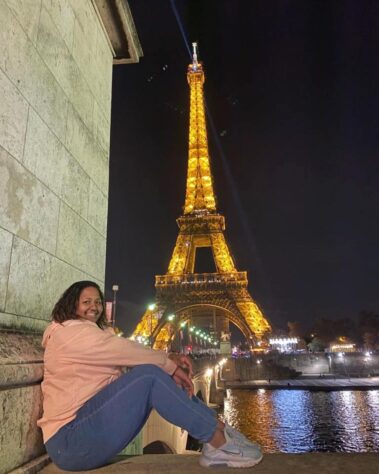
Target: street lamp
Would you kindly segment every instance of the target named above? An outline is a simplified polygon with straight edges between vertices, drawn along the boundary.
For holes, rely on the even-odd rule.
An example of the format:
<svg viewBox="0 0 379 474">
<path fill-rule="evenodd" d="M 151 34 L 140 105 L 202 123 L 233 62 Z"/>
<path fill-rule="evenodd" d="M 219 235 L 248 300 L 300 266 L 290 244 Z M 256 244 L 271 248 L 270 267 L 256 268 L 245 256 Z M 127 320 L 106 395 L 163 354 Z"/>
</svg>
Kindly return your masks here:
<svg viewBox="0 0 379 474">
<path fill-rule="evenodd" d="M 116 284 L 115 283 L 112 287 L 113 295 L 113 303 L 112 308 L 113 312 L 112 319 L 112 325 L 114 329 L 115 327 L 116 313 L 117 295 L 117 291 L 119 290 L 119 286 Z"/>
<path fill-rule="evenodd" d="M 150 336 L 149 338 L 150 346 L 152 349 L 153 344 L 152 340 L 153 326 L 153 311 L 155 310 L 156 306 L 154 303 L 148 305 L 148 311 L 150 311 Z"/>
</svg>

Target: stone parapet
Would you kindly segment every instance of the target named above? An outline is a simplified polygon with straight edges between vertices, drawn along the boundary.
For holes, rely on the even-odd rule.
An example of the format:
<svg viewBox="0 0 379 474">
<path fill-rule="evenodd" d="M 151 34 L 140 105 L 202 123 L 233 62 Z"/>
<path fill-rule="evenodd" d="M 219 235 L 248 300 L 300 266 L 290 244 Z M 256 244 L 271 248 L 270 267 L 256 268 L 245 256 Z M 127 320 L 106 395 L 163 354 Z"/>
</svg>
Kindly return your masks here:
<svg viewBox="0 0 379 474">
<path fill-rule="evenodd" d="M 9 472 L 15 466 L 21 465 L 32 459 L 42 455 L 45 451 L 40 430 L 35 425 L 42 412 L 42 404 L 40 384 L 43 376 L 43 353 L 41 345 L 41 334 L 25 334 L 7 331 L 0 331 L 0 468 L 1 474 Z"/>
<path fill-rule="evenodd" d="M 252 468 L 243 469 L 243 473 L 266 474 L 292 474 L 296 472 L 303 474 L 313 474 L 317 473 L 330 474 L 342 473 L 347 474 L 377 474 L 379 454 L 374 453 L 356 454 L 334 453 L 311 453 L 307 454 L 267 454 L 261 463 Z M 190 455 L 172 455 L 168 454 L 156 455 L 147 455 L 126 458 L 115 463 L 93 471 L 82 471 L 83 473 L 112 474 L 144 474 L 157 473 L 174 474 L 210 473 L 214 470 L 200 467 L 198 463 L 198 452 Z M 66 472 L 51 464 L 42 470 L 42 474 L 62 474 Z M 224 467 L 217 467 L 216 474 L 229 474 L 236 473 L 235 469 Z"/>
</svg>

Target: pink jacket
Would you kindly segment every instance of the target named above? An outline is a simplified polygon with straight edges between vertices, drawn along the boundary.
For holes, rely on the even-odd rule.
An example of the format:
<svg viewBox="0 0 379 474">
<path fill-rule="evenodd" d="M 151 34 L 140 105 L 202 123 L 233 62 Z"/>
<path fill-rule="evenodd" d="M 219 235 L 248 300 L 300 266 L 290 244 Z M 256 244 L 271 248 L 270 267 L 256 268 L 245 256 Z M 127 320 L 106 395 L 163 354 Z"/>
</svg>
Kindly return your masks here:
<svg viewBox="0 0 379 474">
<path fill-rule="evenodd" d="M 45 349 L 44 360 L 44 379 L 42 383 L 43 403 L 43 417 L 36 423 L 42 428 L 44 443 L 51 437 L 63 426 L 75 418 L 77 412 L 84 403 L 104 387 L 118 378 L 121 374 L 121 368 L 126 366 L 131 367 L 143 364 L 152 364 L 162 368 L 165 372 L 172 375 L 176 368 L 176 364 L 170 360 L 165 352 L 152 350 L 142 345 L 124 338 L 118 337 L 108 330 L 102 330 L 95 323 L 85 320 L 68 320 L 61 324 L 53 322 L 46 328 L 43 338 L 42 344 Z"/>
</svg>

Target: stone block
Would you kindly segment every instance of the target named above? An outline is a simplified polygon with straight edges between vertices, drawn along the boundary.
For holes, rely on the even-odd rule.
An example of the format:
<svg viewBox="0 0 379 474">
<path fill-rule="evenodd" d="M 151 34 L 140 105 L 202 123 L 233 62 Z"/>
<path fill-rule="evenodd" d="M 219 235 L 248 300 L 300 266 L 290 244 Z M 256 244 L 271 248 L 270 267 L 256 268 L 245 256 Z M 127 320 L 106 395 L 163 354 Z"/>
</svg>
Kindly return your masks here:
<svg viewBox="0 0 379 474">
<path fill-rule="evenodd" d="M 87 42 L 89 38 L 95 38 L 97 29 L 98 21 L 97 16 L 93 7 L 92 2 L 88 1 L 82 1 L 78 2 L 77 0 L 69 0 L 71 6 L 74 12 L 76 19 L 82 30 Z"/>
<path fill-rule="evenodd" d="M 74 31 L 75 21 L 75 16 L 70 4 L 68 0 L 43 0 L 43 5 L 49 13 L 49 14 L 70 52 L 72 52 Z"/>
<path fill-rule="evenodd" d="M 0 88 L 2 96 L 0 103 L 0 145 L 4 147 L 10 154 L 20 161 L 22 160 L 22 156 L 25 137 L 28 112 L 28 104 L 15 87 L 0 69 Z"/>
<path fill-rule="evenodd" d="M 4 2 L 0 2 L 0 67 L 25 98 L 60 139 L 64 142 L 68 100 L 62 89 L 22 28 L 18 21 Z"/>
<path fill-rule="evenodd" d="M 7 329 L 25 331 L 31 331 L 39 333 L 43 332 L 47 325 L 47 321 L 42 319 L 38 319 L 15 314 L 5 313 L 0 313 L 0 327 Z"/>
<path fill-rule="evenodd" d="M 51 311 L 51 307 L 53 298 L 50 284 L 52 280 L 52 263 L 53 257 L 49 254 L 26 242 L 16 237 L 13 244 L 9 278 L 6 305 L 6 312 L 8 313 L 33 317 L 39 319 L 48 319 Z"/>
<path fill-rule="evenodd" d="M 42 335 L 30 334 L 22 334 L 0 331 L 0 366 L 2 369 L 0 372 L 0 387 L 5 388 L 11 386 L 23 386 L 27 384 L 41 382 L 43 377 L 43 350 L 41 345 Z"/>
<path fill-rule="evenodd" d="M 93 124 L 93 133 L 96 141 L 101 148 L 108 154 L 109 149 L 110 145 L 110 121 L 106 119 L 105 115 L 96 101 L 95 101 L 94 105 Z"/>
<path fill-rule="evenodd" d="M 25 144 L 23 165 L 57 195 L 61 197 L 62 177 L 69 164 L 68 152 L 56 137 L 33 109 L 30 109 Z"/>
<path fill-rule="evenodd" d="M 89 201 L 88 222 L 102 235 L 106 238 L 107 224 L 108 198 L 99 189 L 93 181 L 92 180 L 90 184 Z"/>
<path fill-rule="evenodd" d="M 104 280 L 105 266 L 105 252 L 106 242 L 105 237 L 102 236 L 87 222 L 66 205 L 62 204 L 60 214 L 58 238 L 57 255 L 62 260 L 102 281 Z"/>
<path fill-rule="evenodd" d="M 13 238 L 12 234 L 0 228 L 0 311 L 3 311 L 5 307 L 6 294 L 7 286 L 10 264 L 12 244 L 12 240 Z"/>
<path fill-rule="evenodd" d="M 94 56 L 94 61 L 93 66 L 94 74 L 98 79 L 96 82 L 97 90 L 95 96 L 103 112 L 108 117 L 110 117 L 111 109 L 112 78 L 113 68 L 113 55 L 103 29 L 99 27 L 96 40 L 96 46 Z"/>
<path fill-rule="evenodd" d="M 13 246 L 6 305 L 6 312 L 11 314 L 6 318 L 2 316 L 2 321 L 7 320 L 6 327 L 11 327 L 12 322 L 19 329 L 17 321 L 12 316 L 16 314 L 36 319 L 36 321 L 20 317 L 20 324 L 34 330 L 43 330 L 45 326 L 42 321 L 50 320 L 50 315 L 55 303 L 66 288 L 76 281 L 88 279 L 87 274 L 75 267 L 56 258 L 21 240 L 16 238 Z"/>
<path fill-rule="evenodd" d="M 21 25 L 23 29 L 31 41 L 35 44 L 37 37 L 41 6 L 41 0 L 24 0 L 20 2 L 19 0 L 5 0 L 8 6 Z"/>
<path fill-rule="evenodd" d="M 41 392 L 40 385 L 33 385 L 31 386 L 5 389 L 0 391 L 0 474 L 4 474 L 10 471 L 14 466 L 21 465 L 38 456 L 45 452 L 43 444 L 41 431 L 36 429 L 36 421 L 41 415 L 42 411 Z"/>
<path fill-rule="evenodd" d="M 4 150 L 0 149 L 0 226 L 6 229 L 27 241 L 51 253 L 55 252 L 58 221 L 59 199 L 28 171 L 15 160 Z"/>
<path fill-rule="evenodd" d="M 74 29 L 72 53 L 73 57 L 81 72 L 83 76 L 85 76 L 89 85 L 95 94 L 96 89 L 92 89 L 97 85 L 93 83 L 98 81 L 98 78 L 94 77 L 93 73 L 94 57 L 96 45 L 96 36 L 91 38 L 89 42 L 85 35 L 85 34 L 78 21 L 76 21 Z"/>
<path fill-rule="evenodd" d="M 79 72 L 75 63 L 65 42 L 61 36 L 59 31 L 55 25 L 46 9 L 42 7 L 41 12 L 37 43 L 37 49 L 57 81 L 70 99 L 74 96 L 78 76 Z"/>
<path fill-rule="evenodd" d="M 41 346 L 41 335 L 29 334 L 22 334 L 0 331 L 0 468 L 0 473 L 6 473 L 16 465 L 21 465 L 44 453 L 41 431 L 36 428 L 36 422 L 42 412 L 42 403 L 40 385 L 43 375 L 43 350 Z"/>
<path fill-rule="evenodd" d="M 104 194 L 108 195 L 109 166 L 108 159 L 108 153 L 98 146 L 93 135 L 83 122 L 74 108 L 70 106 L 68 115 L 67 126 L 66 146 L 82 167 L 90 177 L 97 185 Z"/>
<path fill-rule="evenodd" d="M 90 195 L 90 179 L 88 175 L 74 158 L 65 151 L 68 164 L 62 175 L 62 186 L 61 195 L 63 200 L 68 204 L 81 216 L 87 219 Z"/>
<path fill-rule="evenodd" d="M 62 202 L 60 212 L 56 254 L 58 258 L 71 265 L 77 268 L 84 268 L 86 255 L 86 243 L 84 239 L 84 227 L 82 224 L 82 218 L 70 208 Z"/>
<path fill-rule="evenodd" d="M 49 316 L 58 299 L 68 287 L 75 282 L 83 280 L 88 280 L 88 276 L 82 271 L 56 258 L 54 258 L 52 262 L 52 270 L 50 298 L 50 309 Z"/>
</svg>

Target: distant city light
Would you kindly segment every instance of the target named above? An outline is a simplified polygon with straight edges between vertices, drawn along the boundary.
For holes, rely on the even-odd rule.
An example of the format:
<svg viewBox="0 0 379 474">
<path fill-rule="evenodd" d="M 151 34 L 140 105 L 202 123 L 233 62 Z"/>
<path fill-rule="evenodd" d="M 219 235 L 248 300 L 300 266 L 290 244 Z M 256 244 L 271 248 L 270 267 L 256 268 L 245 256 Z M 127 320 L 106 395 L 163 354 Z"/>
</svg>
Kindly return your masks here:
<svg viewBox="0 0 379 474">
<path fill-rule="evenodd" d="M 294 337 L 296 338 L 279 338 L 269 339 L 269 343 L 272 345 L 276 344 L 281 345 L 293 344 L 297 344 L 298 342 L 298 338 Z"/>
<path fill-rule="evenodd" d="M 355 344 L 350 343 L 348 344 L 334 344 L 330 346 L 330 352 L 339 352 L 337 353 L 346 352 L 355 352 Z"/>
<path fill-rule="evenodd" d="M 297 345 L 299 341 L 297 337 L 294 337 L 290 338 L 275 338 L 269 339 L 269 343 L 272 347 L 280 352 L 290 352 L 296 349 L 296 345 Z"/>
</svg>

